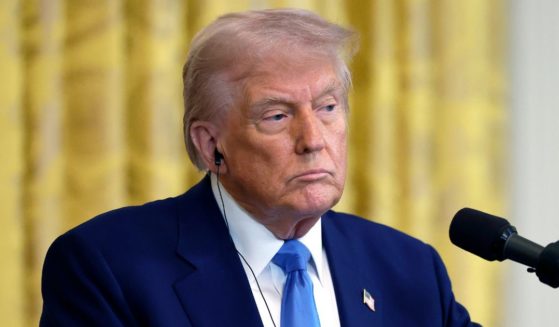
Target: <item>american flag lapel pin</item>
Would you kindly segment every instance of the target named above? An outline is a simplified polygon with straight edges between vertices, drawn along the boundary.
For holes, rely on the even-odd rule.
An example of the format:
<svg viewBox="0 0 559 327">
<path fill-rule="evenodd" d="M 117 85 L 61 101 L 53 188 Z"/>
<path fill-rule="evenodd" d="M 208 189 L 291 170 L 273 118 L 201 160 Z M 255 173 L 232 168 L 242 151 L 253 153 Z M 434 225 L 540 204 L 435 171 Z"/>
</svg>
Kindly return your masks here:
<svg viewBox="0 0 559 327">
<path fill-rule="evenodd" d="M 366 304 L 369 309 L 374 312 L 376 311 L 375 306 L 375 301 L 374 299 L 369 292 L 365 289 L 364 288 L 362 293 L 363 297 L 363 303 Z"/>
</svg>

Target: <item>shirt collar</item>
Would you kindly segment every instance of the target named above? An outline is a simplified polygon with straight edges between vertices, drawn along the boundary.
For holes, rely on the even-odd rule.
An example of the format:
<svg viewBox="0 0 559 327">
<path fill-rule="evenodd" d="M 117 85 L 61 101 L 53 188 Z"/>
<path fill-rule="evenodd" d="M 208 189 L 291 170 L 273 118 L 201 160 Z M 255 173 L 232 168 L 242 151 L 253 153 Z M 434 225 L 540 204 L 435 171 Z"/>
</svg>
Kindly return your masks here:
<svg viewBox="0 0 559 327">
<path fill-rule="evenodd" d="M 283 240 L 276 238 L 271 231 L 257 221 L 235 201 L 225 189 L 222 184 L 217 181 L 217 177 L 211 173 L 211 183 L 213 194 L 224 217 L 229 227 L 229 230 L 237 251 L 243 256 L 250 265 L 257 277 L 261 274 L 284 243 Z M 306 235 L 299 239 L 310 251 L 312 258 L 319 280 L 321 280 L 323 260 L 321 229 L 321 220 L 319 219 Z M 247 266 L 243 263 L 248 279 L 252 282 L 254 277 Z M 227 211 L 224 212 L 223 205 Z"/>
<path fill-rule="evenodd" d="M 311 254 L 312 260 L 315 269 L 319 280 L 322 284 L 323 264 L 323 256 L 322 241 L 321 222 L 320 218 L 311 229 L 304 236 L 299 239 L 309 250 Z"/>
</svg>

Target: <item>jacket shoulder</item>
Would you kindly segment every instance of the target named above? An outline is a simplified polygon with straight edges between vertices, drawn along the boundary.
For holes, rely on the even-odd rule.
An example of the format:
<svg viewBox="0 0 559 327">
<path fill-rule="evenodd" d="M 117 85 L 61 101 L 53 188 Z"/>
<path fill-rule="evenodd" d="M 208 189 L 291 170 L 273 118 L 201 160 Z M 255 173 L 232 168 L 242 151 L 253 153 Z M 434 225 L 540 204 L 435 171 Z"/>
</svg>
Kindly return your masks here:
<svg viewBox="0 0 559 327">
<path fill-rule="evenodd" d="M 64 233 L 61 237 L 73 235 L 88 238 L 94 238 L 101 237 L 106 239 L 113 235 L 117 237 L 138 233 L 142 234 L 163 228 L 176 221 L 177 203 L 177 198 L 169 198 L 150 202 L 140 205 L 123 207 L 105 212 L 86 221 Z"/>
<path fill-rule="evenodd" d="M 389 244 L 399 247 L 430 248 L 430 246 L 418 239 L 392 227 L 369 220 L 362 217 L 350 214 L 336 212 L 332 210 L 326 214 L 327 222 L 340 232 L 349 237 L 358 239 L 367 246 L 381 245 L 385 246 Z"/>
</svg>

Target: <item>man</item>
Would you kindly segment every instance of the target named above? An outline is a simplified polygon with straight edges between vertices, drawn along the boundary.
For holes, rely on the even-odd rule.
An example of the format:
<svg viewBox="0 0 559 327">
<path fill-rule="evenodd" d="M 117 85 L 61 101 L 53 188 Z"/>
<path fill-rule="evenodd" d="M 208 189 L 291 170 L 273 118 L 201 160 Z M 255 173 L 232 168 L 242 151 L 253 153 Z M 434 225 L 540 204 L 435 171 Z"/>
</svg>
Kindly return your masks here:
<svg viewBox="0 0 559 327">
<path fill-rule="evenodd" d="M 325 21 L 316 15 L 302 10 L 268 10 L 225 15 L 203 30 L 194 40 L 183 72 L 185 105 L 184 128 L 188 152 L 195 165 L 209 173 L 200 183 L 181 196 L 106 213 L 66 233 L 54 242 L 46 258 L 43 277 L 44 306 L 41 326 L 372 326 L 471 326 L 466 310 L 455 302 L 444 266 L 435 251 L 429 246 L 399 232 L 357 217 L 330 211 L 342 195 L 346 172 L 347 100 L 350 77 L 346 62 L 351 54 L 354 37 L 350 31 Z"/>
</svg>

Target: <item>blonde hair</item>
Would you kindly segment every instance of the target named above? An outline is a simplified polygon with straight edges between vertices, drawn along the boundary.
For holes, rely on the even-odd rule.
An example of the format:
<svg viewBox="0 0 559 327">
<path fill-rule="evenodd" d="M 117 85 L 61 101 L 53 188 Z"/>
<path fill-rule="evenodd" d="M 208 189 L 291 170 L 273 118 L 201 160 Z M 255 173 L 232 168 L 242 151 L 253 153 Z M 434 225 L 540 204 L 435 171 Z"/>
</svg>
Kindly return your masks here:
<svg viewBox="0 0 559 327">
<path fill-rule="evenodd" d="M 312 12 L 300 9 L 269 9 L 229 14 L 222 16 L 201 31 L 194 38 L 183 71 L 183 87 L 184 106 L 183 129 L 187 152 L 192 162 L 201 170 L 206 168 L 191 139 L 189 130 L 194 121 L 214 121 L 218 115 L 229 110 L 238 94 L 234 94 L 233 82 L 227 77 L 244 62 L 254 63 L 278 47 L 303 49 L 307 53 L 330 56 L 334 59 L 339 77 L 346 94 L 351 84 L 351 76 L 347 63 L 356 51 L 357 39 L 356 34 L 350 30 L 329 22 Z"/>
</svg>

